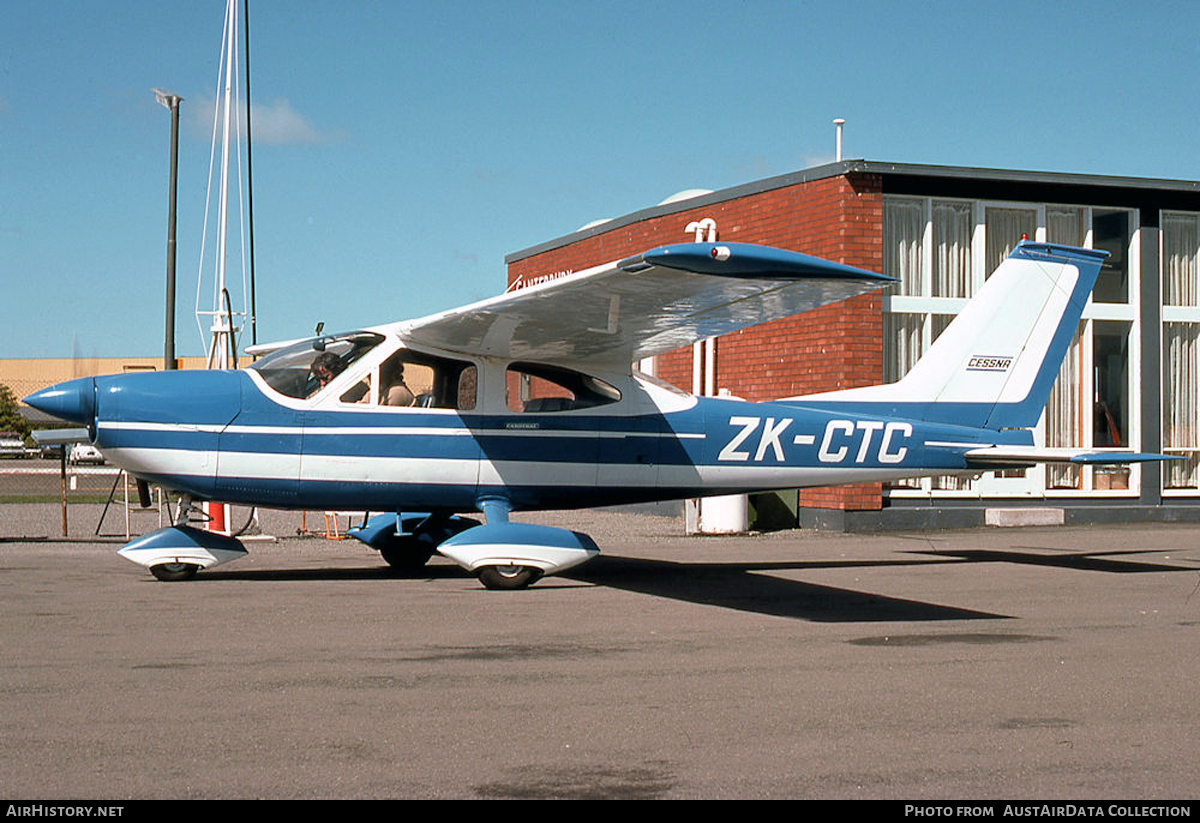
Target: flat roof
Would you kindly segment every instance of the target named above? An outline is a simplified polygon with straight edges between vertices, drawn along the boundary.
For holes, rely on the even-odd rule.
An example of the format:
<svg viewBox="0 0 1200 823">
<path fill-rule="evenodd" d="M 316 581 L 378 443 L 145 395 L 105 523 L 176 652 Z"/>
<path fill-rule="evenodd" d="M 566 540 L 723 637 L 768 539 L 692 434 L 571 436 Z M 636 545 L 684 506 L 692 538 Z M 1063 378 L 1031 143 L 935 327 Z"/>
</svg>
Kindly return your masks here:
<svg viewBox="0 0 1200 823">
<path fill-rule="evenodd" d="M 938 194 L 942 196 L 1130 206 L 1142 207 L 1154 203 L 1161 208 L 1200 209 L 1200 181 L 1194 181 L 1056 172 L 910 164 L 852 159 L 814 167 L 658 205 L 605 221 L 506 255 L 506 265 L 537 254 L 566 246 L 584 239 L 652 218 L 714 204 L 771 190 L 849 174 L 875 174 L 883 177 L 885 194 Z"/>
</svg>

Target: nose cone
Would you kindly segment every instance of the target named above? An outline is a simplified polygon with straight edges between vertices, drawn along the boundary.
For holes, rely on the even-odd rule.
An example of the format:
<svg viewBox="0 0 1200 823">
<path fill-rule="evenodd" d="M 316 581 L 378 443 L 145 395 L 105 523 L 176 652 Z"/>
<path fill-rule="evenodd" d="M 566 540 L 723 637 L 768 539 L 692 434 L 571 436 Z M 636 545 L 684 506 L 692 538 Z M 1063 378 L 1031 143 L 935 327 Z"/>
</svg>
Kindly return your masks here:
<svg viewBox="0 0 1200 823">
<path fill-rule="evenodd" d="M 55 385 L 25 397 L 22 402 L 41 411 L 70 422 L 90 427 L 94 424 L 96 401 L 95 382 L 93 377 L 76 379 Z"/>
</svg>

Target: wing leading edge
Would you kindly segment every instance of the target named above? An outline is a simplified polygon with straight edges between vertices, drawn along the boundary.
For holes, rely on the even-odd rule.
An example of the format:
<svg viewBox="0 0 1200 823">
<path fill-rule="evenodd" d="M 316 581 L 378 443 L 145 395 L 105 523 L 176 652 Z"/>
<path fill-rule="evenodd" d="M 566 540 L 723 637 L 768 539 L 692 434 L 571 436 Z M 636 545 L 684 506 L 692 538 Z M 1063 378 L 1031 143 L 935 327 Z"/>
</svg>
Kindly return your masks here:
<svg viewBox="0 0 1200 823">
<path fill-rule="evenodd" d="M 523 360 L 585 362 L 626 369 L 634 361 L 682 347 L 701 340 L 857 296 L 894 282 L 894 278 L 791 251 L 749 244 L 692 243 L 663 246 L 641 254 L 436 315 L 401 324 L 400 335 L 415 344 L 468 354 Z"/>
</svg>

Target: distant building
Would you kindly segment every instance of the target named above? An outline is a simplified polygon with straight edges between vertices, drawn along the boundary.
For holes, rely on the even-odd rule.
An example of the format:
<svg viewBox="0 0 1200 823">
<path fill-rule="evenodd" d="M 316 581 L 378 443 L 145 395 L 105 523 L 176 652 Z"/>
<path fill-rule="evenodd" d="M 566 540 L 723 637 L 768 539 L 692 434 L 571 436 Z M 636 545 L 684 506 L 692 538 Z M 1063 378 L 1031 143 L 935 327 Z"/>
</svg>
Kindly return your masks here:
<svg viewBox="0 0 1200 823">
<path fill-rule="evenodd" d="M 974 480 L 949 477 L 804 491 L 783 497 L 802 525 L 865 528 L 890 525 L 951 526 L 983 523 L 989 511 L 1012 506 L 1065 522 L 1134 519 L 1200 519 L 1200 182 L 916 165 L 850 160 L 716 191 L 690 191 L 650 208 L 594 225 L 507 256 L 509 288 L 612 261 L 654 246 L 700 238 L 776 245 L 896 276 L 901 282 L 888 290 L 760 326 L 657 358 L 643 367 L 695 394 L 713 394 L 722 389 L 748 400 L 762 400 L 899 379 L 1021 238 L 1103 249 L 1110 253 L 1036 434 L 1039 441 L 1052 446 L 1097 446 L 1167 452 L 1183 460 L 1124 468 L 1043 467 L 985 474 Z"/>
</svg>

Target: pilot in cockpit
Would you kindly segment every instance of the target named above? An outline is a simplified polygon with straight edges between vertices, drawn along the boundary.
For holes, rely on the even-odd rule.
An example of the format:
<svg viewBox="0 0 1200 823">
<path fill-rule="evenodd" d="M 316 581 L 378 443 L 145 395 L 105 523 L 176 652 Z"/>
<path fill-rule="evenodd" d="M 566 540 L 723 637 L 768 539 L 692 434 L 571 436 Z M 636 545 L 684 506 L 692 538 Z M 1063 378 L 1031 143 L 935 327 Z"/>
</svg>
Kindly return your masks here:
<svg viewBox="0 0 1200 823">
<path fill-rule="evenodd" d="M 341 358 L 332 352 L 324 351 L 314 359 L 310 369 L 310 374 L 316 381 L 316 386 L 310 391 L 308 396 L 313 396 L 322 389 L 339 374 L 344 370 L 345 366 Z"/>
</svg>

